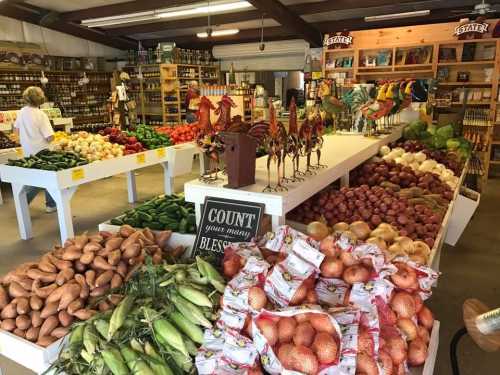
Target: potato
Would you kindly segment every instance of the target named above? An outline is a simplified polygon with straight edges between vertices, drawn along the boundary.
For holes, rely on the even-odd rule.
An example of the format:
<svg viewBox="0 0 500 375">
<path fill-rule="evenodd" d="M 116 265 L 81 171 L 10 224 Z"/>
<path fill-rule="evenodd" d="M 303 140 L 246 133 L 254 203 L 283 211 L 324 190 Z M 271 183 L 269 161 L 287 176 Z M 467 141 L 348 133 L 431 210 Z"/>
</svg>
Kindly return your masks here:
<svg viewBox="0 0 500 375">
<path fill-rule="evenodd" d="M 32 311 L 30 315 L 31 315 L 31 323 L 32 327 L 39 327 L 43 324 L 44 320 L 44 319 L 41 318 L 41 312 L 39 311 Z"/>
<path fill-rule="evenodd" d="M 95 282 L 96 274 L 95 270 L 89 270 L 85 272 L 85 279 L 87 284 L 90 288 L 94 288 L 95 286 Z"/>
<path fill-rule="evenodd" d="M 69 269 L 62 270 L 58 273 L 56 278 L 55 281 L 57 285 L 61 286 L 67 282 L 72 279 L 75 273 L 73 269 L 69 268 Z"/>
<path fill-rule="evenodd" d="M 33 287 L 34 280 L 28 277 L 21 277 L 23 278 L 19 278 L 17 281 L 25 290 L 30 291 L 32 290 L 32 285 Z"/>
<path fill-rule="evenodd" d="M 71 261 L 67 261 L 60 259 L 53 255 L 51 255 L 50 258 L 51 263 L 55 265 L 57 269 L 62 270 L 70 268 L 74 267 Z"/>
<path fill-rule="evenodd" d="M 66 247 L 62 255 L 62 259 L 66 261 L 71 261 L 78 260 L 82 255 L 82 250 L 77 247 L 73 245 Z"/>
<path fill-rule="evenodd" d="M 93 252 L 84 252 L 82 256 L 80 257 L 79 261 L 83 264 L 87 265 L 91 264 L 95 256 L 95 253 Z"/>
<path fill-rule="evenodd" d="M 95 282 L 95 286 L 97 287 L 101 287 L 109 283 L 113 277 L 114 273 L 112 270 L 109 270 L 104 272 L 96 278 Z"/>
<path fill-rule="evenodd" d="M 57 275 L 54 273 L 50 273 L 44 272 L 39 269 L 29 269 L 27 272 L 27 276 L 34 280 L 40 279 L 42 282 L 46 283 L 50 283 L 55 281 Z"/>
<path fill-rule="evenodd" d="M 39 297 L 35 295 L 31 296 L 29 301 L 30 307 L 33 310 L 40 310 L 43 306 L 43 300 Z"/>
<path fill-rule="evenodd" d="M 40 317 L 43 319 L 45 319 L 57 313 L 59 304 L 58 300 L 54 302 L 47 302 L 45 306 L 41 311 Z"/>
<path fill-rule="evenodd" d="M 109 289 L 109 284 L 106 284 L 106 285 L 92 289 L 90 293 L 90 296 L 95 297 L 99 297 L 104 295 Z"/>
<path fill-rule="evenodd" d="M 57 271 L 57 267 L 51 263 L 49 259 L 44 257 L 39 263 L 38 267 L 41 271 L 51 273 L 56 273 Z"/>
<path fill-rule="evenodd" d="M 1 319 L 12 319 L 16 317 L 17 315 L 17 313 L 16 304 L 11 302 L 6 306 L 3 308 L 1 313 L 0 316 Z"/>
<path fill-rule="evenodd" d="M 21 315 L 29 313 L 30 309 L 29 301 L 28 298 L 22 297 L 16 299 L 16 303 L 17 303 L 16 309 L 18 314 Z"/>
<path fill-rule="evenodd" d="M 89 296 L 90 289 L 88 285 L 84 276 L 80 274 L 76 274 L 75 276 L 75 280 L 79 285 L 81 289 L 80 292 L 80 298 L 85 299 Z"/>
<path fill-rule="evenodd" d="M 126 224 L 126 225 L 121 226 L 119 232 L 120 236 L 127 238 L 131 235 L 137 231 L 131 226 Z"/>
<path fill-rule="evenodd" d="M 85 245 L 83 249 L 84 255 L 89 252 L 93 253 L 98 251 L 102 249 L 102 247 L 99 242 L 91 241 Z M 80 260 L 81 262 L 81 257 Z"/>
<path fill-rule="evenodd" d="M 108 256 L 108 263 L 114 266 L 115 266 L 120 262 L 121 256 L 121 251 L 118 249 L 111 251 L 110 254 Z"/>
<path fill-rule="evenodd" d="M 80 273 L 84 273 L 88 268 L 87 265 L 86 265 L 82 263 L 78 260 L 77 259 L 74 263 L 74 267 L 76 271 Z"/>
<path fill-rule="evenodd" d="M 29 297 L 29 292 L 23 288 L 20 284 L 14 281 L 9 285 L 9 294 L 12 298 L 23 297 Z"/>
<path fill-rule="evenodd" d="M 16 327 L 24 331 L 31 327 L 31 318 L 27 315 L 18 315 L 16 319 Z"/>
<path fill-rule="evenodd" d="M 128 266 L 126 262 L 122 260 L 122 261 L 119 262 L 117 266 L 117 270 L 116 270 L 119 275 L 123 278 L 127 275 L 128 270 Z"/>
<path fill-rule="evenodd" d="M 120 248 L 123 252 L 129 245 L 136 243 L 138 240 L 142 235 L 143 234 L 139 231 L 137 231 L 133 233 L 121 243 Z"/>
<path fill-rule="evenodd" d="M 104 300 L 103 300 L 98 304 L 98 308 L 100 312 L 104 312 L 107 311 L 112 308 L 112 305 Z"/>
<path fill-rule="evenodd" d="M 123 243 L 124 239 L 120 237 L 115 237 L 108 239 L 105 244 L 105 249 L 109 251 L 112 251 L 116 249 L 119 249 L 121 244 Z"/>
<path fill-rule="evenodd" d="M 48 335 L 50 335 L 53 330 L 59 325 L 59 321 L 57 317 L 58 316 L 51 315 L 53 316 L 48 317 L 43 323 L 40 329 L 39 336 L 42 337 Z"/>
<path fill-rule="evenodd" d="M 2 309 L 9 304 L 10 300 L 7 292 L 3 286 L 1 284 L 0 286 L 0 310 Z"/>
<path fill-rule="evenodd" d="M 77 283 L 68 284 L 68 285 L 66 289 L 59 302 L 59 305 L 58 310 L 65 310 L 71 302 L 78 298 L 79 298 L 80 294 L 81 288 Z"/>
<path fill-rule="evenodd" d="M 40 329 L 40 327 L 31 327 L 26 331 L 25 338 L 28 340 L 32 342 L 36 342 L 37 341 Z"/>
<path fill-rule="evenodd" d="M 101 256 L 96 256 L 93 261 L 92 264 L 93 268 L 99 270 L 111 270 L 115 269 L 115 267 L 111 265 Z"/>
<path fill-rule="evenodd" d="M 128 259 L 138 256 L 141 250 L 141 245 L 140 245 L 136 243 L 132 243 L 130 244 L 124 248 L 123 253 L 123 258 Z"/>
<path fill-rule="evenodd" d="M 12 331 L 15 329 L 16 329 L 16 323 L 14 319 L 9 319 L 11 318 L 7 319 L 2 320 L 2 321 L 0 325 L 0 329 L 11 332 Z"/>
<path fill-rule="evenodd" d="M 55 302 L 60 300 L 68 287 L 71 284 L 67 284 L 63 285 L 54 290 L 46 299 L 46 303 L 50 303 Z"/>
<path fill-rule="evenodd" d="M 63 337 L 67 335 L 69 333 L 69 329 L 64 327 L 57 327 L 52 331 L 51 336 L 52 336 L 58 339 Z"/>
<path fill-rule="evenodd" d="M 122 277 L 117 273 L 115 273 L 112 278 L 110 284 L 111 289 L 113 289 L 117 288 L 121 286 L 123 282 Z"/>
<path fill-rule="evenodd" d="M 94 315 L 98 312 L 97 311 L 89 309 L 80 309 L 73 314 L 74 316 L 81 320 L 85 320 L 89 319 Z"/>
<path fill-rule="evenodd" d="M 48 346 L 58 340 L 56 339 L 58 338 L 49 335 L 45 336 L 39 335 L 39 337 L 36 343 L 38 345 L 43 347 L 47 347 Z"/>
<path fill-rule="evenodd" d="M 73 301 L 69 304 L 67 308 L 67 312 L 71 315 L 74 315 L 75 312 L 83 308 L 84 306 L 84 300 L 80 298 Z"/>
<path fill-rule="evenodd" d="M 25 333 L 27 332 L 18 328 L 16 328 L 15 330 L 14 328 L 13 334 L 14 334 L 22 338 L 25 338 Z"/>
<path fill-rule="evenodd" d="M 33 291 L 35 295 L 44 300 L 59 287 L 54 283 L 44 287 L 41 287 L 41 281 L 36 279 L 33 283 Z"/>
<path fill-rule="evenodd" d="M 73 321 L 73 316 L 69 314 L 66 310 L 59 311 L 58 318 L 60 322 L 63 327 L 67 327 L 71 325 Z"/>
</svg>

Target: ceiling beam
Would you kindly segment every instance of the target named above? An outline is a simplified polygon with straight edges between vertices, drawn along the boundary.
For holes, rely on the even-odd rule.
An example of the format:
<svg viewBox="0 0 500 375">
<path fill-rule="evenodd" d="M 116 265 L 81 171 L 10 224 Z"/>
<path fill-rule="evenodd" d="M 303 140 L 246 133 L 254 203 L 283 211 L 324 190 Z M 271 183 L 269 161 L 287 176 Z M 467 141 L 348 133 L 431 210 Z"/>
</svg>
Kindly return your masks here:
<svg viewBox="0 0 500 375">
<path fill-rule="evenodd" d="M 305 21 L 298 15 L 289 9 L 278 0 L 246 0 L 263 13 L 279 22 L 283 27 L 296 34 L 308 42 L 314 47 L 320 46 L 322 42 L 322 38 L 321 33 L 310 24 Z"/>
<path fill-rule="evenodd" d="M 136 42 L 128 38 L 113 38 L 105 35 L 101 32 L 96 30 L 92 30 L 73 23 L 69 23 L 61 21 L 57 21 L 47 25 L 44 25 L 44 27 L 81 38 L 120 49 L 134 48 L 136 46 Z M 44 9 L 31 6 L 28 8 L 23 5 L 11 4 L 7 3 L 0 6 L 0 15 L 16 19 L 22 21 L 34 24 L 39 25 L 44 16 L 51 12 Z"/>
<path fill-rule="evenodd" d="M 114 28 L 109 28 L 105 30 L 106 34 L 112 36 L 126 35 L 155 32 L 169 30 L 191 28 L 195 28 L 207 26 L 208 23 L 206 15 L 202 17 L 198 17 L 186 19 L 150 23 Z M 211 26 L 217 25 L 249 21 L 261 18 L 261 13 L 256 10 L 251 10 L 235 13 L 211 15 Z"/>
<path fill-rule="evenodd" d="M 122 3 L 107 5 L 85 9 L 62 13 L 62 19 L 69 21 L 77 21 L 94 18 L 114 16 L 118 15 L 131 13 L 165 8 L 186 5 L 198 2 L 200 0 L 172 0 L 168 1 L 164 0 L 138 0 L 134 1 L 130 1 Z"/>
</svg>

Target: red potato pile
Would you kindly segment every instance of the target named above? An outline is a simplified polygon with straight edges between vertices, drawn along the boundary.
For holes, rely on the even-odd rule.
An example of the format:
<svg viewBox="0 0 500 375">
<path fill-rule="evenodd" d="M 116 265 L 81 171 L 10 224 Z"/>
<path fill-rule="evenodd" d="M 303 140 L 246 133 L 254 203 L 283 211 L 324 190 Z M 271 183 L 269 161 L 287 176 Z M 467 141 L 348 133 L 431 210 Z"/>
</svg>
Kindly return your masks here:
<svg viewBox="0 0 500 375">
<path fill-rule="evenodd" d="M 365 221 L 370 229 L 374 229 L 383 223 L 389 224 L 397 230 L 400 236 L 408 237 L 413 240 L 422 240 L 430 247 L 434 246 L 434 241 L 440 228 L 443 217 L 439 212 L 435 212 L 430 208 L 422 204 L 414 205 L 408 202 L 408 199 L 399 197 L 395 191 L 377 186 L 370 187 L 365 185 L 354 188 L 348 188 L 344 187 L 339 190 L 329 188 L 314 196 L 292 211 L 289 215 L 290 219 L 307 224 L 311 222 L 325 220 L 329 226 L 344 222 L 348 224 L 360 221 Z M 363 240 L 369 237 L 357 237 Z"/>
<path fill-rule="evenodd" d="M 352 171 L 350 175 L 350 182 L 351 186 L 359 186 L 363 185 L 374 186 L 383 186 L 383 184 L 388 182 L 397 186 L 400 188 L 419 187 L 425 191 L 434 194 L 440 194 L 444 199 L 451 200 L 453 197 L 453 193 L 448 185 L 440 180 L 439 176 L 433 173 L 416 173 L 411 167 L 391 162 L 382 161 L 380 162 L 368 162 Z"/>
<path fill-rule="evenodd" d="M 122 296 L 115 294 L 109 294 L 112 290 L 121 286 L 144 261 L 147 254 L 151 256 L 154 263 L 162 262 L 165 251 L 171 251 L 171 255 L 179 255 L 183 249 L 168 250 L 167 241 L 172 233 L 168 231 L 154 233 L 147 229 L 137 231 L 129 226 L 123 226 L 118 233 L 101 232 L 94 235 L 83 234 L 66 241 L 63 247 L 56 246 L 37 262 L 24 263 L 0 279 L 0 328 L 45 347 L 68 333 L 70 326 L 74 320 L 87 320 L 98 311 L 105 311 L 112 308 L 120 302 Z M 107 299 L 102 297 L 109 293 Z"/>
<path fill-rule="evenodd" d="M 257 318 L 256 324 L 260 331 L 272 347 L 282 365 L 288 370 L 298 371 L 304 374 L 317 374 L 321 366 L 327 366 L 337 362 L 339 353 L 339 340 L 334 327 L 326 313 L 301 313 L 293 316 L 288 316 L 264 315 Z"/>
</svg>

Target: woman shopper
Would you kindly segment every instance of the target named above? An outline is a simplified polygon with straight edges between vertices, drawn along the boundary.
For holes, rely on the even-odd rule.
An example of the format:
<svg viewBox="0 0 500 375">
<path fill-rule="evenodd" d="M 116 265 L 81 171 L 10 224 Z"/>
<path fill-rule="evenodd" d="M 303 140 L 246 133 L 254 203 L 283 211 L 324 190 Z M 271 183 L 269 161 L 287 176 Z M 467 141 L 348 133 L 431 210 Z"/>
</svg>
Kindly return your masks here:
<svg viewBox="0 0 500 375">
<path fill-rule="evenodd" d="M 54 138 L 54 133 L 48 117 L 43 111 L 39 109 L 39 106 L 44 103 L 46 98 L 42 89 L 38 87 L 32 86 L 26 89 L 23 93 L 23 99 L 26 104 L 19 112 L 14 126 L 17 134 L 19 135 L 21 145 L 23 150 L 24 156 L 34 155 L 41 151 L 49 148 L 50 143 Z M 50 213 L 56 211 L 56 204 L 48 192 L 45 189 L 46 212 Z M 27 199 L 29 204 L 43 188 L 28 186 L 26 190 Z"/>
<path fill-rule="evenodd" d="M 186 117 L 186 122 L 189 124 L 197 122 L 197 117 L 196 113 L 198 112 L 200 100 L 200 95 L 198 85 L 198 81 L 193 80 L 189 83 L 189 87 L 185 97 Z"/>
</svg>

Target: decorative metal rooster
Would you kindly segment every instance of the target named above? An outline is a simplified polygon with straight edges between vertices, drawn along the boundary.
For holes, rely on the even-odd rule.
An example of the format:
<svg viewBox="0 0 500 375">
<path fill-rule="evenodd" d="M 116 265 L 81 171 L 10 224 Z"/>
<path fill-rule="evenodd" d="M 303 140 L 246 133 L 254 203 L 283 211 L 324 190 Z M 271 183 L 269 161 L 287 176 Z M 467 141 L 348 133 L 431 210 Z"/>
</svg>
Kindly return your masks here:
<svg viewBox="0 0 500 375">
<path fill-rule="evenodd" d="M 208 182 L 213 182 L 217 180 L 219 171 L 220 155 L 223 150 L 223 147 L 217 133 L 211 123 L 210 116 L 211 110 L 215 110 L 215 107 L 207 97 L 203 96 L 200 100 L 199 109 L 197 113 L 198 119 L 198 128 L 200 129 L 195 142 L 209 160 L 209 168 L 200 178 L 201 181 Z"/>
<path fill-rule="evenodd" d="M 323 137 L 324 126 L 323 125 L 323 120 L 320 114 L 318 106 L 316 107 L 313 113 L 312 127 L 311 136 L 311 152 L 316 152 L 317 158 L 317 164 L 312 168 L 323 168 L 328 167 L 320 163 L 321 155 L 321 151 L 324 142 Z"/>
<path fill-rule="evenodd" d="M 301 156 L 306 156 L 306 170 L 301 174 L 306 175 L 312 175 L 316 173 L 311 169 L 311 155 L 313 148 L 312 136 L 313 130 L 313 118 L 310 116 L 306 116 L 306 118 L 303 122 L 300 128 L 299 133 L 299 137 L 301 144 L 301 148 L 300 152 Z"/>
<path fill-rule="evenodd" d="M 231 113 L 231 108 L 236 108 L 237 106 L 231 98 L 225 94 L 217 104 L 219 105 L 215 110 L 215 114 L 220 116 L 217 120 L 214 125 L 215 131 L 218 132 L 227 131 L 230 126 L 232 122 Z"/>
<path fill-rule="evenodd" d="M 299 170 L 300 156 L 300 152 L 302 147 L 301 140 L 299 136 L 297 118 L 297 108 L 294 96 L 292 99 L 289 108 L 289 125 L 288 134 L 286 139 L 283 157 L 283 163 L 285 169 L 285 159 L 287 156 L 292 159 L 293 175 L 289 178 L 284 179 L 293 182 L 305 180 L 297 175 L 302 174 Z"/>
</svg>

